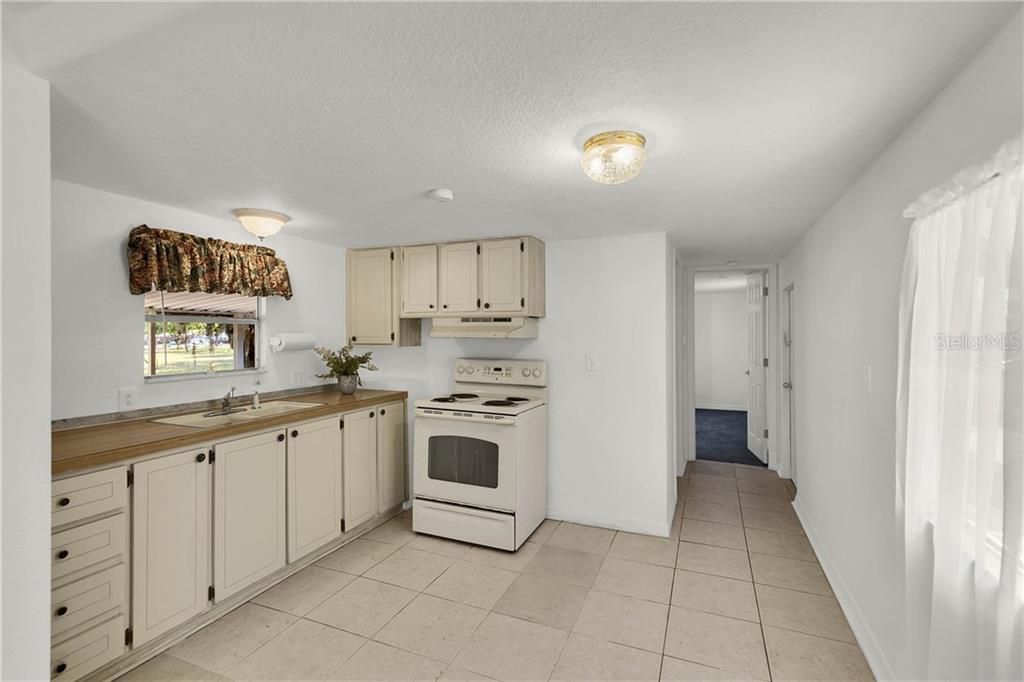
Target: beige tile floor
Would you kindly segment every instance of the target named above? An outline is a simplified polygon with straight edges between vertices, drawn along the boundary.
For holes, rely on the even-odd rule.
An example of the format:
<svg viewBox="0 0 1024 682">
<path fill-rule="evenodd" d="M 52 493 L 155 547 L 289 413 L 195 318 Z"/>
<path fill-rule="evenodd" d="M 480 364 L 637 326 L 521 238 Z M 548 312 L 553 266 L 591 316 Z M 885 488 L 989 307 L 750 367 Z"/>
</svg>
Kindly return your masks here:
<svg viewBox="0 0 1024 682">
<path fill-rule="evenodd" d="M 547 520 L 518 552 L 511 554 L 412 533 L 408 512 L 367 534 L 257 597 L 121 679 L 138 680 L 288 679 L 293 680 L 873 680 L 871 672 L 790 505 L 792 486 L 763 469 L 698 460 L 678 482 L 680 500 L 670 538 L 659 538 Z"/>
</svg>

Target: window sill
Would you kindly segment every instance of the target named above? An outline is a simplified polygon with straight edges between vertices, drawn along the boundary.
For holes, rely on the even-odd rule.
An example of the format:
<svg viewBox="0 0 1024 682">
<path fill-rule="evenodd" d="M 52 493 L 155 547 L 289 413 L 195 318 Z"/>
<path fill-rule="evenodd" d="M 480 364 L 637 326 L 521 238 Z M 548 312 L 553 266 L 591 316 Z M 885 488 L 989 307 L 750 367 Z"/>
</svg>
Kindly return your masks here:
<svg viewBox="0 0 1024 682">
<path fill-rule="evenodd" d="M 144 385 L 206 380 L 221 378 L 228 378 L 263 375 L 267 373 L 267 368 L 263 368 L 223 371 L 211 373 L 198 373 L 174 375 L 154 376 L 144 376 Z"/>
</svg>

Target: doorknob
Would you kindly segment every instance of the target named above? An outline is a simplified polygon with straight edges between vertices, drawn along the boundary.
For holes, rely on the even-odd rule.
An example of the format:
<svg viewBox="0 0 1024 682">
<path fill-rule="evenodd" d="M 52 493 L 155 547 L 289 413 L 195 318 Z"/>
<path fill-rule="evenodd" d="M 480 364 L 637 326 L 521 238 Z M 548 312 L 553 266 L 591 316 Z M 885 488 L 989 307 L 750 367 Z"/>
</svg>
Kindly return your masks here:
<svg viewBox="0 0 1024 682">
<path fill-rule="evenodd" d="M 782 387 L 786 389 L 791 389 L 792 387 L 792 383 L 787 381 L 782 383 Z"/>
</svg>

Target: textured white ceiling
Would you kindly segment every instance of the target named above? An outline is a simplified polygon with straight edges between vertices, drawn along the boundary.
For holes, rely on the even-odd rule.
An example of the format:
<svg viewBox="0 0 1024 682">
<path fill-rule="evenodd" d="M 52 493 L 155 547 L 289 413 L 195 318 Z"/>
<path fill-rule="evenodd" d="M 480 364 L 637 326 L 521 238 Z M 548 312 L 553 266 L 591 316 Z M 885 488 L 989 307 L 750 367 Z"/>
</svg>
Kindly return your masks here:
<svg viewBox="0 0 1024 682">
<path fill-rule="evenodd" d="M 550 239 L 667 230 L 692 262 L 772 262 L 789 246 L 1010 16 L 1019 5 L 970 3 L 743 3 L 399 4 L 226 3 L 201 6 L 144 31 L 136 25 L 122 40 L 44 70 L 53 85 L 53 170 L 57 178 L 229 218 L 231 208 L 256 206 L 292 214 L 291 234 L 351 246 L 529 233 Z M 592 132 L 619 126 L 639 130 L 649 138 L 649 162 L 639 179 L 621 186 L 598 186 L 578 168 L 580 143 Z M 429 188 L 452 187 L 456 202 L 444 205 L 424 198 Z M 42 32 L 24 36 L 26 46 L 48 39 Z"/>
</svg>

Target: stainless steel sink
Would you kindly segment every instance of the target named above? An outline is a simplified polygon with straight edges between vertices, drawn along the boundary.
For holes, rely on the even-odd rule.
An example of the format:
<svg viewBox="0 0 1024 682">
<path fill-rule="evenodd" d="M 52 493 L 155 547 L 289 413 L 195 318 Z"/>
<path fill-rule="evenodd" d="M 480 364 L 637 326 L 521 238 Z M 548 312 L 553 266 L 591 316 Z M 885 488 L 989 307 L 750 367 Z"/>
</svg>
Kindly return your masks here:
<svg viewBox="0 0 1024 682">
<path fill-rule="evenodd" d="M 232 412 L 226 414 L 218 411 L 188 414 L 151 420 L 152 422 L 197 428 L 206 428 L 231 424 L 250 422 L 257 419 L 300 411 L 324 405 L 320 403 L 297 402 L 280 400 L 263 403 L 256 410 L 250 406 L 234 408 Z"/>
</svg>

